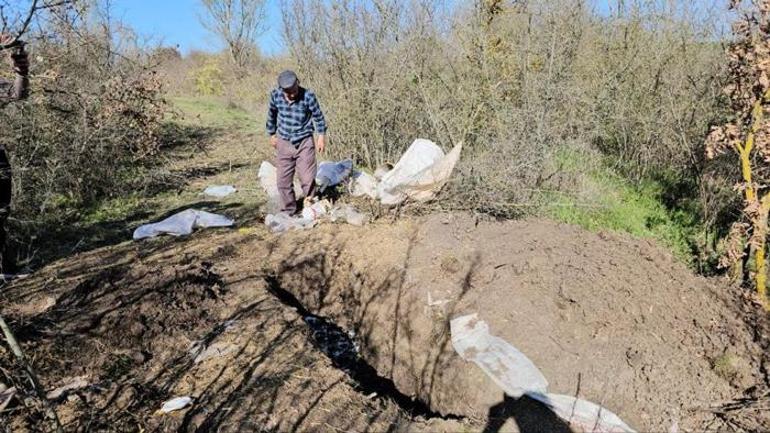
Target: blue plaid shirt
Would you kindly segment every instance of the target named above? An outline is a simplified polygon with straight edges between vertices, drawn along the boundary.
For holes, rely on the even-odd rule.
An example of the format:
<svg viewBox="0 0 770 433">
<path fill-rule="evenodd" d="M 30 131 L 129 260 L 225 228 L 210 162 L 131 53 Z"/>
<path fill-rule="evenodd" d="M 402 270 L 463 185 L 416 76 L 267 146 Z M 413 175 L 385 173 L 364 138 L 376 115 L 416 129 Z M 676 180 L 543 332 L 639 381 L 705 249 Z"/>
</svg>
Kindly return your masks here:
<svg viewBox="0 0 770 433">
<path fill-rule="evenodd" d="M 326 133 L 327 125 L 315 94 L 310 90 L 300 87 L 299 94 L 296 100 L 292 102 L 287 101 L 281 89 L 274 89 L 270 94 L 266 125 L 267 133 L 271 135 L 277 134 L 283 139 L 295 144 L 312 135 L 314 130 L 321 134 Z M 312 124 L 315 123 L 315 129 Z"/>
</svg>

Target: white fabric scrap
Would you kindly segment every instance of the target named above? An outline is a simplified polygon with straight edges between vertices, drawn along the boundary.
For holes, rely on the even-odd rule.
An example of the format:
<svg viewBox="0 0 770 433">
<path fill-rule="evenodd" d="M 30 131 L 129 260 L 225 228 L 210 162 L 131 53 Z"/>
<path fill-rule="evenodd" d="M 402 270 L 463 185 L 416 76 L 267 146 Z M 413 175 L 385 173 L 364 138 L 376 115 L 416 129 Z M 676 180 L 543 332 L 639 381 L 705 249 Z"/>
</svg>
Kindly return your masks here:
<svg viewBox="0 0 770 433">
<path fill-rule="evenodd" d="M 150 237 L 154 237 L 161 234 L 168 234 L 178 236 L 191 234 L 194 228 L 219 227 L 228 227 L 234 224 L 233 220 L 224 216 L 199 210 L 187 209 L 163 220 L 159 222 L 142 225 L 135 230 L 133 234 L 133 239 L 137 240 Z"/>
</svg>

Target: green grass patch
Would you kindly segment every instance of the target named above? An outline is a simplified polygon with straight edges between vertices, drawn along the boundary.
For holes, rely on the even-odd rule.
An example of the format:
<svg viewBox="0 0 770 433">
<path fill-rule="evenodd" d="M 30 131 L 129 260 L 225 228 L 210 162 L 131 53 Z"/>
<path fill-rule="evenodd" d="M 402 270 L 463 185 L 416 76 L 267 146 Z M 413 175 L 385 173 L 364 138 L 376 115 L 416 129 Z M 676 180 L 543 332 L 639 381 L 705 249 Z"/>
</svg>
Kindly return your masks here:
<svg viewBox="0 0 770 433">
<path fill-rule="evenodd" d="M 194 97 L 181 96 L 169 98 L 172 106 L 180 112 L 184 116 L 178 121 L 183 124 L 194 124 L 198 126 L 225 127 L 233 127 L 243 129 L 255 129 L 259 126 L 257 120 L 254 115 L 241 108 L 229 103 L 224 98 L 198 96 Z"/>
<path fill-rule="evenodd" d="M 697 229 L 697 222 L 695 216 L 684 211 L 673 211 L 666 208 L 661 199 L 663 191 L 659 183 L 649 181 L 637 186 L 630 183 L 601 161 L 588 155 L 565 151 L 557 156 L 563 170 L 581 180 L 574 194 L 548 193 L 545 210 L 546 215 L 558 221 L 578 225 L 592 231 L 609 230 L 627 233 L 636 237 L 653 239 L 671 249 L 678 258 L 689 264 L 693 261 L 690 239 Z"/>
<path fill-rule="evenodd" d="M 131 196 L 118 197 L 111 199 L 102 201 L 83 211 L 81 221 L 86 223 L 90 223 L 94 224 L 114 221 L 122 219 L 143 208 L 145 199 L 137 195 L 129 195 Z"/>
</svg>

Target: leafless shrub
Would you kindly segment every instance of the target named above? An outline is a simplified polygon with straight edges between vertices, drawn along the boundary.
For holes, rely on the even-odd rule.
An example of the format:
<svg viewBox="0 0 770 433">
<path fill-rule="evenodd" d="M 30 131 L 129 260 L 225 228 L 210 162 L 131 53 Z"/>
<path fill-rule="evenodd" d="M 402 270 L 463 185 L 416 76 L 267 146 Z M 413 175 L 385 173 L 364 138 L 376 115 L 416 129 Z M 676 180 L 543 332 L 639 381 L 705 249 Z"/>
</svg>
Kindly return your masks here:
<svg viewBox="0 0 770 433">
<path fill-rule="evenodd" d="M 117 196 L 141 186 L 141 170 L 155 159 L 160 145 L 159 134 L 165 110 L 161 81 L 148 67 L 149 59 L 125 34 L 119 35 L 109 22 L 97 20 L 95 26 L 92 14 L 99 4 L 81 2 L 59 9 L 51 9 L 45 17 L 45 32 L 30 33 L 32 41 L 31 96 L 28 102 L 5 110 L 2 114 L 0 139 L 8 145 L 14 176 L 14 217 L 23 224 L 15 226 L 17 238 L 25 223 L 39 223 L 60 214 L 56 210 L 71 210 L 104 198 Z"/>
<path fill-rule="evenodd" d="M 350 156 L 371 167 L 396 160 L 413 138 L 428 137 L 447 147 L 463 141 L 466 149 L 447 197 L 453 205 L 508 216 L 536 207 L 537 190 L 553 188 L 553 155 L 565 147 L 600 148 L 634 179 L 668 173 L 692 175 L 703 161 L 699 147 L 707 125 L 718 115 L 722 54 L 716 41 L 715 17 L 696 7 L 703 2 L 634 2 L 625 10 L 609 15 L 597 14 L 581 1 L 521 2 L 482 0 L 447 11 L 436 1 L 287 0 L 284 9 L 285 39 L 305 83 L 315 88 L 330 120 L 331 150 L 339 155 Z"/>
<path fill-rule="evenodd" d="M 237 72 L 241 75 L 249 62 L 258 57 L 256 38 L 265 30 L 265 0 L 201 0 L 205 10 L 205 15 L 200 18 L 202 24 L 225 43 L 229 56 L 236 68 Z"/>
</svg>

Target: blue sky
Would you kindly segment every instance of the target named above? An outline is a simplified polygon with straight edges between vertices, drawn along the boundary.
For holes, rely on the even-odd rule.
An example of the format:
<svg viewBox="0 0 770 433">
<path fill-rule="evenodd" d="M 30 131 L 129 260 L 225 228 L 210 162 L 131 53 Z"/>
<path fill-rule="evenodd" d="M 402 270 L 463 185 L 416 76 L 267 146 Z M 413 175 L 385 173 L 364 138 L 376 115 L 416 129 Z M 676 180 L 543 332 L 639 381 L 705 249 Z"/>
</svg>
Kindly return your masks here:
<svg viewBox="0 0 770 433">
<path fill-rule="evenodd" d="M 116 17 L 127 23 L 143 36 L 152 37 L 154 42 L 161 42 L 167 46 L 179 45 L 181 53 L 185 54 L 194 49 L 213 51 L 221 49 L 220 42 L 203 28 L 198 18 L 202 11 L 199 0 L 112 0 Z M 258 42 L 262 52 L 269 55 L 280 52 L 283 48 L 281 33 L 282 25 L 280 8 L 281 0 L 267 0 L 267 13 L 268 29 Z M 589 4 L 593 4 L 599 13 L 607 13 L 610 9 L 610 5 L 616 5 L 619 0 L 589 0 Z M 712 4 L 721 0 L 695 0 L 695 4 L 701 5 Z M 445 0 L 454 4 L 462 4 L 464 0 Z"/>
<path fill-rule="evenodd" d="M 116 17 L 134 28 L 140 35 L 153 38 L 153 41 L 160 41 L 166 46 L 173 46 L 178 44 L 182 53 L 187 53 L 192 49 L 215 51 L 221 48 L 219 41 L 206 30 L 200 23 L 198 17 L 202 12 L 199 0 L 113 0 L 114 13 Z M 282 50 L 280 0 L 268 0 L 267 15 L 269 28 L 259 41 L 260 47 L 265 54 L 273 54 Z"/>
</svg>

